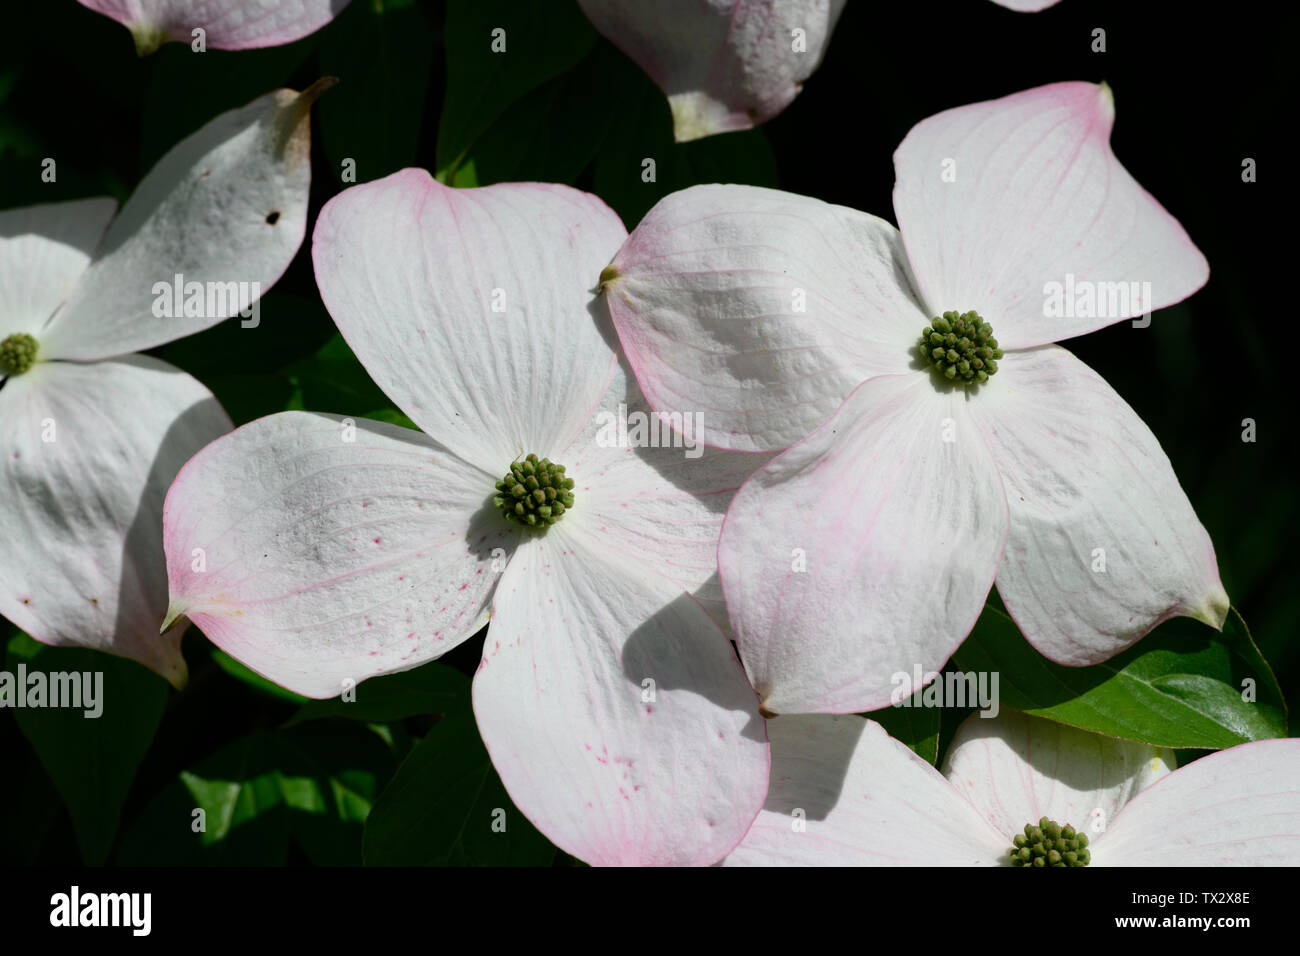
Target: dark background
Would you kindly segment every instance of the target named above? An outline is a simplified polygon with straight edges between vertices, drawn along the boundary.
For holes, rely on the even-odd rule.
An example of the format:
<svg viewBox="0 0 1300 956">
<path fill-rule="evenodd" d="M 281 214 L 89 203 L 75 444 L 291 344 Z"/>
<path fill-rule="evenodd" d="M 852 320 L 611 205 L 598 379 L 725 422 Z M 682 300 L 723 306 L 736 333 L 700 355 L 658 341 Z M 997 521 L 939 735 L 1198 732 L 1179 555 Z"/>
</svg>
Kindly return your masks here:
<svg viewBox="0 0 1300 956">
<path fill-rule="evenodd" d="M 822 65 L 790 109 L 760 130 L 674 146 L 666 102 L 651 82 L 590 28 L 567 0 L 522 4 L 474 0 L 447 21 L 447 3 L 357 0 L 336 22 L 301 42 L 261 51 L 195 54 L 177 43 L 137 60 L 126 29 L 67 0 L 5 4 L 0 23 L 0 208 L 106 194 L 124 199 L 165 150 L 215 116 L 282 85 L 300 89 L 327 73 L 342 81 L 320 101 L 313 120 L 314 179 L 307 240 L 284 278 L 263 298 L 261 329 L 247 332 L 233 322 L 153 351 L 209 384 L 238 424 L 291 406 L 358 415 L 392 414 L 386 401 L 339 342 L 317 295 L 309 259 L 310 232 L 321 204 L 340 190 L 340 159 L 356 158 L 360 182 L 412 165 L 442 172 L 459 186 L 511 179 L 567 181 L 603 196 L 629 227 L 663 194 L 696 182 L 727 181 L 772 185 L 892 218 L 893 150 L 913 124 L 941 110 L 1060 80 L 1108 81 L 1116 98 L 1115 152 L 1131 173 L 1180 221 L 1211 264 L 1209 284 L 1181 305 L 1159 312 L 1146 330 L 1122 322 L 1066 344 L 1110 382 L 1154 431 L 1215 544 L 1224 585 L 1274 669 L 1293 711 L 1300 698 L 1299 610 L 1293 501 L 1295 338 L 1282 328 L 1297 306 L 1285 283 L 1294 275 L 1290 155 L 1281 135 L 1296 122 L 1295 17 L 1265 5 L 1068 0 L 1038 15 L 1014 14 L 986 0 L 954 0 L 946 4 L 850 0 Z M 191 630 L 184 647 L 193 678 L 185 694 L 169 696 L 165 718 L 122 809 L 124 828 L 179 769 L 246 732 L 278 728 L 296 707 L 221 669 L 202 635 Z M 0 800 L 0 861 L 77 862 L 80 858 L 66 810 L 9 713 L 0 714 L 0 753 L 7 792 Z M 499 19 L 539 79 L 511 101 L 508 79 L 477 76 L 459 38 Z M 480 637 L 442 659 L 469 675 L 478 662 Z M 473 94 L 443 111 L 448 72 L 460 70 Z M 658 183 L 640 181 L 640 157 L 658 161 Z M 57 159 L 58 183 L 40 183 L 40 161 Z M 1242 183 L 1244 158 L 1256 159 L 1258 182 Z M 1093 28 L 1105 28 L 1107 52 L 1092 52 Z M 1241 441 L 1244 418 L 1256 421 L 1256 442 Z M 293 847 L 286 862 L 307 862 Z"/>
</svg>

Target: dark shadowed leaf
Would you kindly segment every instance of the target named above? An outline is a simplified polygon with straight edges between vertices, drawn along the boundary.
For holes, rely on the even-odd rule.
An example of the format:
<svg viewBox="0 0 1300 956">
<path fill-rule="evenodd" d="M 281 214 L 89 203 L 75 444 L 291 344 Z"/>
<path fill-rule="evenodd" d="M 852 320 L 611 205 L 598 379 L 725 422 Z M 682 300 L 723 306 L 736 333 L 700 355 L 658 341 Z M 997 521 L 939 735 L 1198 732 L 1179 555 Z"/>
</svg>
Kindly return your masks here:
<svg viewBox="0 0 1300 956">
<path fill-rule="evenodd" d="M 78 691 L 85 687 L 84 675 L 90 675 L 91 694 L 96 697 L 95 707 L 88 710 L 84 697 L 76 707 L 15 708 L 12 712 L 24 736 L 28 739 L 70 811 L 85 862 L 97 865 L 105 861 L 117 832 L 121 810 L 135 774 L 152 741 L 165 707 L 167 682 L 135 662 L 89 650 L 47 647 L 20 633 L 9 640 L 4 670 L 17 681 L 21 672 L 30 686 L 34 674 L 41 673 L 48 690 L 53 690 L 52 675 L 82 675 Z M 72 684 L 60 679 L 59 683 L 66 691 Z M 99 710 L 98 717 L 86 716 Z"/>
<path fill-rule="evenodd" d="M 124 837 L 115 861 L 124 865 L 284 865 L 294 847 L 316 865 L 359 865 L 363 823 L 380 788 L 392 773 L 393 761 L 387 741 L 364 726 L 326 722 L 307 730 L 252 733 L 183 771 L 153 799 Z"/>
<path fill-rule="evenodd" d="M 432 27 L 425 12 L 412 0 L 356 0 L 322 34 L 319 59 L 322 74 L 339 77 L 340 83 L 319 105 L 322 144 L 337 180 L 349 159 L 355 165 L 355 182 L 369 182 L 415 164 L 425 97 L 435 43 Z"/>
<path fill-rule="evenodd" d="M 308 700 L 289 722 L 288 726 L 311 720 L 330 717 L 341 717 L 369 722 L 396 721 L 406 717 L 447 713 L 458 706 L 467 706 L 469 696 L 470 680 L 456 670 L 435 661 L 411 670 L 366 680 L 351 689 L 353 699 L 344 701 L 343 696 L 322 700 Z"/>
<path fill-rule="evenodd" d="M 305 703 L 309 699 L 282 687 L 252 670 L 228 654 L 213 647 L 211 652 L 213 660 L 227 674 L 267 695 L 296 703 Z"/>
<path fill-rule="evenodd" d="M 614 61 L 620 55 L 603 43 L 572 69 L 514 102 L 473 142 L 449 182 L 460 188 L 515 181 L 573 183 L 594 158 L 622 105 L 612 73 L 621 66 Z"/>
<path fill-rule="evenodd" d="M 614 63 L 605 82 L 620 91 L 618 108 L 595 162 L 595 190 L 620 216 L 631 231 L 649 209 L 665 195 L 697 184 L 728 183 L 773 187 L 777 185 L 776 159 L 762 129 L 716 135 L 682 144 L 674 143 L 670 109 L 661 90 L 630 61 L 623 57 Z"/>
<path fill-rule="evenodd" d="M 438 133 L 436 172 L 440 181 L 449 183 L 476 140 L 510 104 L 580 61 L 595 44 L 596 34 L 575 3 L 539 3 L 532 0 L 499 0 L 491 3 L 456 0 L 448 5 L 446 24 L 446 92 Z"/>
<path fill-rule="evenodd" d="M 462 707 L 439 722 L 406 759 L 374 808 L 366 826 L 364 853 L 366 865 L 413 865 L 550 866 L 558 852 L 511 803 L 480 739 L 471 710 Z"/>
</svg>

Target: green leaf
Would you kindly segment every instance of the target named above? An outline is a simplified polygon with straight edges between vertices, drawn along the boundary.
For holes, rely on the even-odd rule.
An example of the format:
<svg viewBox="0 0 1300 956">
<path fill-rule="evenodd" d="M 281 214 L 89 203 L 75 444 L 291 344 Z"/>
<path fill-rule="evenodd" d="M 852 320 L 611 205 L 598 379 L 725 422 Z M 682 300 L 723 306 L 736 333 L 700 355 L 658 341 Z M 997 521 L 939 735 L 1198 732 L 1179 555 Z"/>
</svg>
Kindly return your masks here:
<svg viewBox="0 0 1300 956">
<path fill-rule="evenodd" d="M 341 717 L 368 722 L 389 722 L 412 716 L 444 714 L 469 702 L 470 680 L 456 670 L 436 662 L 431 662 L 414 669 L 364 681 L 352 689 L 355 700 L 345 701 L 340 697 L 307 701 L 286 726 L 291 726 L 305 721 L 330 717 Z"/>
<path fill-rule="evenodd" d="M 213 647 L 211 652 L 213 661 L 226 673 L 246 684 L 270 696 L 297 703 L 306 703 L 309 699 L 286 689 L 257 673 L 226 653 Z"/>
<path fill-rule="evenodd" d="M 31 749 L 22 743 L 18 729 L 7 721 L 0 725 L 0 753 L 4 754 L 5 787 L 0 787 L 0 866 L 32 866 L 38 862 L 42 849 L 55 829 L 67 833 L 67 823 L 62 799 L 47 774 L 41 770 L 38 759 Z M 72 859 L 76 859 L 74 849 Z"/>
<path fill-rule="evenodd" d="M 550 866 L 557 851 L 512 804 L 489 759 L 469 708 L 459 708 L 435 725 L 404 762 L 376 804 L 365 828 L 364 853 L 366 865 L 411 865 Z"/>
<path fill-rule="evenodd" d="M 168 686 L 165 680 L 133 661 L 85 649 L 45 647 L 22 633 L 9 640 L 4 670 L 17 680 L 21 667 L 29 682 L 34 672 L 44 673 L 46 685 L 52 688 L 49 674 L 92 674 L 92 690 L 103 679 L 96 699 L 99 717 L 88 717 L 84 698 L 80 707 L 16 708 L 12 711 L 20 729 L 35 750 L 71 814 L 84 862 L 98 866 L 106 859 L 118 829 L 121 810 L 137 770 L 151 744 L 164 711 Z"/>
<path fill-rule="evenodd" d="M 1046 659 L 1025 641 L 1008 615 L 986 608 L 974 630 L 951 660 L 957 670 L 999 673 L 1000 704 L 1094 732 L 1171 748 L 1221 749 L 1251 741 L 1286 736 L 1286 707 L 1272 673 L 1235 609 L 1230 613 L 1222 634 L 1184 616 L 1165 622 L 1129 650 L 1102 664 L 1080 668 L 1063 667 Z"/>
<path fill-rule="evenodd" d="M 256 318 L 231 317 L 210 328 L 167 344 L 159 353 L 161 358 L 183 368 L 202 380 L 209 373 L 265 374 L 277 371 L 294 361 L 308 359 L 338 335 L 337 329 L 319 299 L 296 295 L 272 288 L 258 299 Z"/>
<path fill-rule="evenodd" d="M 890 706 L 862 715 L 881 724 L 890 736 L 902 743 L 931 765 L 936 765 L 938 760 L 942 708 L 924 707 L 919 704 L 922 691 L 918 691 L 904 703 L 908 706 Z"/>
<path fill-rule="evenodd" d="M 595 157 L 619 109 L 619 91 L 612 73 L 617 52 L 607 45 L 600 45 L 573 69 L 549 81 L 512 104 L 476 139 L 448 181 L 458 187 L 471 187 L 503 182 L 555 182 L 572 184 Z"/>
<path fill-rule="evenodd" d="M 356 0 L 323 33 L 319 59 L 321 74 L 339 77 L 338 87 L 322 99 L 319 110 L 322 143 L 337 179 L 341 176 L 345 161 L 355 161 L 355 181 L 372 181 L 414 164 L 420 137 L 424 102 L 435 42 L 432 26 L 422 9 L 411 0 Z"/>
<path fill-rule="evenodd" d="M 632 230 L 648 210 L 665 195 L 701 183 L 731 183 L 770 187 L 777 186 L 776 159 L 762 129 L 716 135 L 682 144 L 674 143 L 671 113 L 663 92 L 625 57 L 614 63 L 606 82 L 619 91 L 619 108 L 595 162 L 595 192 L 619 214 L 628 230 Z"/>
<path fill-rule="evenodd" d="M 143 176 L 171 148 L 223 112 L 239 108 L 276 89 L 290 87 L 290 80 L 316 48 L 319 34 L 313 34 L 292 43 L 252 50 L 228 51 L 210 49 L 198 54 L 187 43 L 167 43 L 143 61 L 150 70 L 142 104 L 136 104 L 142 115 L 139 175 Z M 312 75 L 298 90 L 317 78 Z"/>
<path fill-rule="evenodd" d="M 539 3 L 534 0 L 500 0 L 494 3 L 454 0 L 448 6 L 445 33 L 447 59 L 446 92 L 439 126 L 436 157 L 436 177 L 443 182 L 455 181 L 457 169 L 477 139 L 510 104 L 580 61 L 594 46 L 597 36 L 576 3 Z M 522 142 L 516 148 L 528 148 Z"/>
<path fill-rule="evenodd" d="M 294 364 L 286 370 L 294 387 L 294 393 L 285 407 L 290 410 L 308 409 L 345 415 L 357 415 L 361 410 L 388 407 L 392 404 L 357 359 L 341 335 L 336 334 L 312 356 Z"/>
<path fill-rule="evenodd" d="M 204 331 L 169 344 L 158 353 L 161 358 L 185 370 L 210 388 L 237 425 L 283 410 L 295 394 L 295 384 L 281 370 L 295 362 L 308 361 L 339 334 L 318 298 L 312 300 L 275 289 L 260 298 L 256 326 L 244 326 L 252 320 L 234 317 Z"/>
<path fill-rule="evenodd" d="M 394 769 L 387 742 L 364 726 L 321 724 L 312 731 L 256 732 L 235 742 L 180 773 L 146 808 L 125 836 L 115 862 L 125 865 L 285 865 L 293 847 L 317 865 L 359 865 L 363 824 L 378 792 Z"/>
</svg>

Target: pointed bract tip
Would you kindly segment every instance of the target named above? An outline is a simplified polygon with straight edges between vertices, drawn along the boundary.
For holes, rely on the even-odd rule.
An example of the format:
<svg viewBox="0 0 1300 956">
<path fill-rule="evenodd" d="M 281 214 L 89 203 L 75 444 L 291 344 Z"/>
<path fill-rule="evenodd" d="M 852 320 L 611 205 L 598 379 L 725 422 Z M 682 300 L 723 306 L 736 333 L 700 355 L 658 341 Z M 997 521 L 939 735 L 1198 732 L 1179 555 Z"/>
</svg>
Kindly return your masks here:
<svg viewBox="0 0 1300 956">
<path fill-rule="evenodd" d="M 170 605 L 168 609 L 166 616 L 160 628 L 159 632 L 160 636 L 165 634 L 175 626 L 185 614 L 185 610 L 174 605 Z"/>
<path fill-rule="evenodd" d="M 160 28 L 141 24 L 130 28 L 136 51 L 139 57 L 145 57 L 155 52 L 170 39 L 167 32 Z"/>
<path fill-rule="evenodd" d="M 278 113 L 277 121 L 282 128 L 291 132 L 296 129 L 308 115 L 312 106 L 322 94 L 338 83 L 338 77 L 326 76 L 317 80 L 301 92 L 286 88 L 279 89 L 272 94 Z"/>
<path fill-rule="evenodd" d="M 611 263 L 602 270 L 599 279 L 599 289 L 602 293 L 607 290 L 608 285 L 620 277 L 620 273 L 615 265 Z"/>
<path fill-rule="evenodd" d="M 326 91 L 338 84 L 340 78 L 333 76 L 325 76 L 318 79 L 298 95 L 298 102 L 304 105 L 304 109 L 308 108 Z"/>
<path fill-rule="evenodd" d="M 1103 113 L 1113 118 L 1115 114 L 1115 103 L 1113 91 L 1107 82 L 1103 80 L 1099 85 L 1099 98 Z"/>
<path fill-rule="evenodd" d="M 680 144 L 707 137 L 723 131 L 728 128 L 722 121 L 725 117 L 727 109 L 702 93 L 677 93 L 668 98 L 670 110 L 672 116 L 675 142 Z"/>
<path fill-rule="evenodd" d="M 338 82 L 337 77 L 327 76 L 319 79 L 301 92 L 285 89 L 278 90 L 273 95 L 277 111 L 273 121 L 276 139 L 275 148 L 286 160 L 290 166 L 307 161 L 310 144 L 310 125 L 308 121 L 311 107 L 320 96 Z"/>
<path fill-rule="evenodd" d="M 1199 605 L 1188 610 L 1188 616 L 1200 621 L 1217 630 L 1222 631 L 1231 607 L 1230 599 L 1221 585 L 1216 581 L 1214 588 L 1207 593 Z"/>
</svg>

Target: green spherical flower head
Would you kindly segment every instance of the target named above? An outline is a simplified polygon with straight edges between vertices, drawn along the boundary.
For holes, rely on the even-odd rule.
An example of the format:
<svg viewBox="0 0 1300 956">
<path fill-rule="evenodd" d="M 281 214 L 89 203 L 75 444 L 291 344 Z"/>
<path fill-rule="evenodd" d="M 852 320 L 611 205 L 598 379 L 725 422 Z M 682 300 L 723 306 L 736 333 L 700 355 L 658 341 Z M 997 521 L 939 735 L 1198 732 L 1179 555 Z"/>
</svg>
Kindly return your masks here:
<svg viewBox="0 0 1300 956">
<path fill-rule="evenodd" d="M 990 326 L 974 311 L 959 313 L 950 311 L 935 319 L 923 331 L 918 350 L 921 357 L 944 381 L 959 385 L 976 385 L 985 383 L 998 369 L 997 360 L 1004 357 Z"/>
<path fill-rule="evenodd" d="M 565 477 L 565 467 L 530 454 L 512 463 L 510 472 L 494 485 L 497 491 L 494 502 L 506 519 L 535 529 L 544 529 L 556 523 L 574 504 L 574 479 Z"/>
<path fill-rule="evenodd" d="M 27 333 L 16 333 L 5 338 L 0 344 L 0 373 L 7 375 L 15 375 L 27 372 L 35 362 L 39 347 L 36 339 Z"/>
<path fill-rule="evenodd" d="M 1078 832 L 1070 825 L 1062 826 L 1043 816 L 1037 824 L 1025 824 L 1024 833 L 1015 835 L 1009 854 L 1011 865 L 1021 867 L 1086 867 L 1090 861 L 1087 835 Z"/>
</svg>

